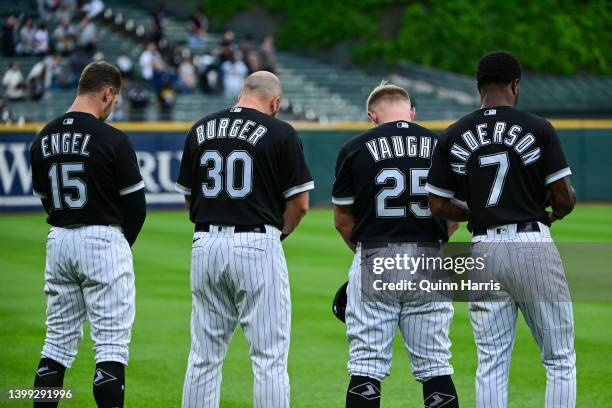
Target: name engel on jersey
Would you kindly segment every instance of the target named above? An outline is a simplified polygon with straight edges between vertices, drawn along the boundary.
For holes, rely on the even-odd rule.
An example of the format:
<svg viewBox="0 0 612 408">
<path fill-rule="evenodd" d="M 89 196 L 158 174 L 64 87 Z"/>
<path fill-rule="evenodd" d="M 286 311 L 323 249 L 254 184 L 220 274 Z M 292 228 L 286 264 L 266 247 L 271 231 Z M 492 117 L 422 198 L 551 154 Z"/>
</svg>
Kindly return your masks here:
<svg viewBox="0 0 612 408">
<path fill-rule="evenodd" d="M 428 159 L 430 158 L 437 142 L 436 138 L 424 136 L 385 136 L 367 141 L 365 144 L 371 156 L 375 162 L 388 159 L 408 157 L 418 157 Z"/>
<path fill-rule="evenodd" d="M 492 145 L 505 145 L 512 148 L 511 150 L 520 156 L 523 163 L 526 166 L 535 162 L 541 157 L 541 150 L 539 146 L 529 150 L 537 140 L 532 133 L 521 134 L 523 130 L 521 126 L 514 124 L 509 124 L 503 121 L 497 121 L 490 129 L 487 123 L 477 124 L 474 130 L 467 130 L 461 134 L 461 141 L 457 141 L 452 144 L 450 151 L 451 156 L 460 160 L 463 163 L 451 163 L 452 170 L 459 174 L 465 174 L 466 170 L 465 164 L 474 152 L 484 146 Z"/>
<path fill-rule="evenodd" d="M 215 118 L 202 123 L 196 127 L 196 132 L 198 144 L 202 144 L 208 140 L 227 138 L 241 140 L 243 140 L 254 146 L 266 134 L 268 130 L 266 126 L 257 123 L 251 120 L 245 120 L 241 118 Z"/>
<path fill-rule="evenodd" d="M 89 134 L 64 132 L 65 133 L 55 133 L 43 136 L 40 140 L 41 151 L 43 158 L 47 158 L 59 155 L 72 155 L 89 156 L 88 146 L 90 141 L 91 135 Z"/>
</svg>

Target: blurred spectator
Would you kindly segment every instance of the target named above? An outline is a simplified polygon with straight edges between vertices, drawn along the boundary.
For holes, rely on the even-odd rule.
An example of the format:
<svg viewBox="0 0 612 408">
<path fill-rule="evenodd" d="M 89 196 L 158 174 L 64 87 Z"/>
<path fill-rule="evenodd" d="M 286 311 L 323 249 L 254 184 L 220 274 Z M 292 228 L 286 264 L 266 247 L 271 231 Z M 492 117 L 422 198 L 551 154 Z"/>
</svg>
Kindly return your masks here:
<svg viewBox="0 0 612 408">
<path fill-rule="evenodd" d="M 49 21 L 59 6 L 61 1 L 59 0 L 37 0 L 38 12 L 39 17 L 44 21 Z"/>
<path fill-rule="evenodd" d="M 237 51 L 237 47 L 235 43 L 234 44 L 235 35 L 233 31 L 228 30 L 224 34 L 222 39 L 219 45 L 219 54 L 220 62 L 222 63 L 226 61 L 231 59 L 233 54 Z"/>
<path fill-rule="evenodd" d="M 61 23 L 66 19 L 70 22 L 76 13 L 77 5 L 75 0 L 61 0 L 61 4 L 54 14 L 54 18 L 56 22 Z"/>
<path fill-rule="evenodd" d="M 54 89 L 64 88 L 65 87 L 70 86 L 70 81 L 62 63 L 62 59 L 61 54 L 55 53 L 54 55 L 48 56 L 43 60 L 46 65 L 46 69 L 48 81 L 47 82 L 47 87 Z"/>
<path fill-rule="evenodd" d="M 78 45 L 83 49 L 89 54 L 91 55 L 95 52 L 96 48 L 97 36 L 97 31 L 96 27 L 94 23 L 90 21 L 89 17 L 85 16 L 82 20 L 79 27 L 79 32 Z"/>
<path fill-rule="evenodd" d="M 77 48 L 76 52 L 71 56 L 69 64 L 72 73 L 75 80 L 75 84 L 85 66 L 90 62 L 90 58 L 83 49 Z"/>
<path fill-rule="evenodd" d="M 0 123 L 10 123 L 12 120 L 12 116 L 10 112 L 7 107 L 6 102 L 4 98 L 0 97 Z"/>
<path fill-rule="evenodd" d="M 16 48 L 17 53 L 27 55 L 31 54 L 33 50 L 34 38 L 35 30 L 33 26 L 32 18 L 27 18 L 19 31 L 19 42 Z"/>
<path fill-rule="evenodd" d="M 27 78 L 29 90 L 30 90 L 30 96 L 33 101 L 37 101 L 43 98 L 46 92 L 47 86 L 47 66 L 44 61 L 40 61 L 32 67 L 32 69 Z"/>
<path fill-rule="evenodd" d="M 104 11 L 104 2 L 101 0 L 91 0 L 84 4 L 81 8 L 82 12 L 91 20 L 95 19 L 98 16 Z"/>
<path fill-rule="evenodd" d="M 179 85 L 181 93 L 185 94 L 189 94 L 193 92 L 197 85 L 196 69 L 194 65 L 191 56 L 183 60 L 179 66 L 178 71 Z"/>
<path fill-rule="evenodd" d="M 40 23 L 37 29 L 34 34 L 33 49 L 34 54 L 44 54 L 48 53 L 49 49 L 49 34 L 45 23 Z"/>
<path fill-rule="evenodd" d="M 151 40 L 158 44 L 163 37 L 164 36 L 163 29 L 165 22 L 165 9 L 164 5 L 160 3 L 153 10 L 151 16 Z"/>
<path fill-rule="evenodd" d="M 143 88 L 141 83 L 137 80 L 134 85 L 128 92 L 127 97 L 129 106 L 130 116 L 130 120 L 136 121 L 140 121 L 144 120 L 145 109 L 149 104 L 149 94 L 147 90 Z"/>
<path fill-rule="evenodd" d="M 56 51 L 66 55 L 70 53 L 75 49 L 75 45 L 77 34 L 75 26 L 71 24 L 70 17 L 64 16 L 61 20 L 60 24 L 56 27 L 53 33 L 53 38 Z"/>
<path fill-rule="evenodd" d="M 221 89 L 221 85 L 219 67 L 216 63 L 215 59 L 209 52 L 197 57 L 194 61 L 198 73 L 200 86 L 201 90 L 205 93 L 218 93 Z"/>
<path fill-rule="evenodd" d="M 192 13 L 189 17 L 187 25 L 188 36 L 187 39 L 189 46 L 196 47 L 201 47 L 204 45 L 205 35 L 208 29 L 208 22 L 207 18 L 203 15 L 201 7 L 197 7 Z"/>
<path fill-rule="evenodd" d="M 243 39 L 240 44 L 240 49 L 243 56 L 243 60 L 246 64 L 249 70 L 249 73 L 252 73 L 260 69 L 260 62 L 257 54 L 254 49 L 254 38 L 252 34 L 247 34 Z"/>
<path fill-rule="evenodd" d="M 3 77 L 2 84 L 5 88 L 5 95 L 9 101 L 16 101 L 20 100 L 24 98 L 24 78 L 18 66 L 14 61 L 10 65 L 8 70 Z"/>
<path fill-rule="evenodd" d="M 11 57 L 15 55 L 16 49 L 16 41 L 18 22 L 17 18 L 13 15 L 9 15 L 6 20 L 2 30 L 2 54 L 7 57 Z"/>
<path fill-rule="evenodd" d="M 145 50 L 141 54 L 139 58 L 139 64 L 141 71 L 141 76 L 146 80 L 153 80 L 155 66 L 161 61 L 161 56 L 157 49 L 157 45 L 154 41 L 150 41 Z"/>
<path fill-rule="evenodd" d="M 116 61 L 116 65 L 117 65 L 123 77 L 128 79 L 132 79 L 133 75 L 133 65 L 132 61 L 125 52 L 121 52 L 118 56 Z"/>
<path fill-rule="evenodd" d="M 158 95 L 159 111 L 160 114 L 159 117 L 160 120 L 172 120 L 172 113 L 174 106 L 176 102 L 176 91 L 175 91 L 171 81 L 168 79 L 163 82 Z"/>
<path fill-rule="evenodd" d="M 260 54 L 261 70 L 269 71 L 270 72 L 275 73 L 277 69 L 277 65 L 276 50 L 274 44 L 274 37 L 268 34 L 263 40 L 260 49 Z"/>
<path fill-rule="evenodd" d="M 104 61 L 105 58 L 103 53 L 101 51 L 96 51 L 92 57 L 92 62 L 97 62 Z"/>
<path fill-rule="evenodd" d="M 223 87 L 225 96 L 232 98 L 238 96 L 241 90 L 243 82 L 248 73 L 248 68 L 244 62 L 239 57 L 236 52 L 230 56 L 230 59 L 222 63 L 221 70 L 223 77 Z"/>
</svg>

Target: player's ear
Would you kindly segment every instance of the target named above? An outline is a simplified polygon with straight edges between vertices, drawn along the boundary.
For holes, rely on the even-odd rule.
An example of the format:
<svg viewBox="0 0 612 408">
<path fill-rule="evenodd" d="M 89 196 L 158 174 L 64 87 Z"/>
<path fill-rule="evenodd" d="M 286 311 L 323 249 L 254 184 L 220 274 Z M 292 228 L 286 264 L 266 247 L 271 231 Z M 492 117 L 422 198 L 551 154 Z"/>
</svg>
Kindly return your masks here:
<svg viewBox="0 0 612 408">
<path fill-rule="evenodd" d="M 272 115 L 276 116 L 280 109 L 280 97 L 275 97 L 271 99 L 270 104 L 270 109 L 272 113 Z"/>
<path fill-rule="evenodd" d="M 373 111 L 369 111 L 367 112 L 369 119 L 376 124 L 377 124 L 377 114 Z"/>
<path fill-rule="evenodd" d="M 514 95 L 517 95 L 519 90 L 520 84 L 520 80 L 521 79 L 517 78 L 513 80 L 511 84 L 511 88 Z"/>
<path fill-rule="evenodd" d="M 113 99 L 113 88 L 111 87 L 105 87 L 102 94 L 102 99 L 104 103 L 108 103 L 109 101 Z"/>
</svg>

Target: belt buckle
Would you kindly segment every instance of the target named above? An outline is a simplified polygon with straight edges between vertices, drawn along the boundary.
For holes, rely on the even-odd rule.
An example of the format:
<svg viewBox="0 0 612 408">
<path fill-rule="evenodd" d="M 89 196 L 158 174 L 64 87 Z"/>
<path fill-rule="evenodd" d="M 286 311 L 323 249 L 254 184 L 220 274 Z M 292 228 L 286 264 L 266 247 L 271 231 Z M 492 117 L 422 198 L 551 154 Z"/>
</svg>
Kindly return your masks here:
<svg viewBox="0 0 612 408">
<path fill-rule="evenodd" d="M 499 226 L 494 228 L 495 234 L 499 235 L 507 233 L 508 229 L 508 227 L 506 226 Z"/>
</svg>

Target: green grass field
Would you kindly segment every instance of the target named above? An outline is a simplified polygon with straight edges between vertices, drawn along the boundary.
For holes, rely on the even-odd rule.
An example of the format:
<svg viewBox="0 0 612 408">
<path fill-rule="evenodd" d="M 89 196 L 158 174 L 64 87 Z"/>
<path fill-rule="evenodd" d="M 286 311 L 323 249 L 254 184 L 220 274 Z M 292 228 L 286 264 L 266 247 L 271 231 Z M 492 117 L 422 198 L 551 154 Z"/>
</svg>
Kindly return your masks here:
<svg viewBox="0 0 612 408">
<path fill-rule="evenodd" d="M 151 212 L 134 250 L 137 294 L 137 311 L 127 371 L 126 407 L 178 407 L 189 348 L 190 293 L 189 276 L 191 227 L 184 212 Z M 296 233 L 284 242 L 290 274 L 293 309 L 293 324 L 289 366 L 293 407 L 343 407 L 347 382 L 346 364 L 348 355 L 344 327 L 329 313 L 332 294 L 346 278 L 352 255 L 333 228 L 331 210 L 315 209 L 309 213 Z M 47 227 L 42 214 L 0 216 L 0 389 L 31 387 L 45 332 L 43 282 L 44 254 Z M 612 349 L 612 303 L 575 303 L 576 343 L 578 362 L 579 407 L 612 407 L 612 367 L 610 353 Z M 524 323 L 520 318 L 511 370 L 510 407 L 543 407 L 545 372 L 540 363 L 539 352 Z M 473 378 L 476 367 L 476 352 L 468 320 L 466 304 L 458 303 L 451 331 L 454 375 L 462 406 L 474 406 Z M 223 371 L 222 407 L 251 407 L 252 379 L 250 361 L 242 332 L 236 331 Z M 565 241 L 612 241 L 612 206 L 583 205 L 553 228 L 555 239 Z M 421 386 L 412 379 L 409 361 L 400 341 L 396 339 L 392 376 L 383 383 L 383 407 L 422 406 Z M 66 377 L 65 387 L 73 390 L 74 398 L 63 406 L 95 407 L 91 391 L 94 364 L 91 341 L 86 328 L 79 356 Z M 461 229 L 454 240 L 468 240 L 467 231 Z M 15 407 L 32 405 L 10 402 L 7 406 Z"/>
</svg>

